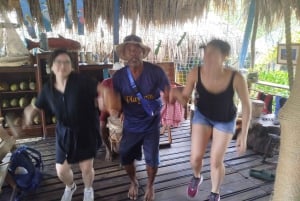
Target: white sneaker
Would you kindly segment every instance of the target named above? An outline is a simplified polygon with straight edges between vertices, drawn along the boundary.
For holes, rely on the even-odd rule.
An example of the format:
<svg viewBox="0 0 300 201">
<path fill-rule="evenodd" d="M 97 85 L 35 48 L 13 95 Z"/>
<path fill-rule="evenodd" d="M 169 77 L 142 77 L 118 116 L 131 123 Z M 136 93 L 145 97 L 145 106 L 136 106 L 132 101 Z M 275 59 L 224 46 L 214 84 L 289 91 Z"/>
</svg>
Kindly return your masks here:
<svg viewBox="0 0 300 201">
<path fill-rule="evenodd" d="M 70 201 L 72 200 L 72 196 L 75 191 L 76 191 L 77 187 L 75 183 L 74 182 L 72 188 L 70 188 L 66 186 L 64 193 L 61 199 L 61 201 Z"/>
<path fill-rule="evenodd" d="M 84 191 L 84 197 L 83 201 L 94 201 L 94 192 L 93 188 L 87 188 L 89 189 L 85 188 Z"/>
</svg>

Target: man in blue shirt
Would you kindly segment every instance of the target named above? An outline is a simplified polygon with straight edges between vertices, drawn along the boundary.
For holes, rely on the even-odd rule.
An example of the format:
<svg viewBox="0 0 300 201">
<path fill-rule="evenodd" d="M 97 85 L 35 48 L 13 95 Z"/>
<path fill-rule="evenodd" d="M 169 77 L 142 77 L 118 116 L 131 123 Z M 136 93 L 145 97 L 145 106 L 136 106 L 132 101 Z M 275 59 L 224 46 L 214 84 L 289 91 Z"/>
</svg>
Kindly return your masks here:
<svg viewBox="0 0 300 201">
<path fill-rule="evenodd" d="M 121 97 L 122 107 L 122 111 L 124 116 L 123 131 L 123 135 L 120 147 L 120 154 L 121 162 L 127 172 L 131 181 L 128 196 L 131 200 L 137 200 L 139 184 L 136 177 L 135 160 L 141 160 L 142 156 L 142 147 L 143 147 L 148 177 L 148 181 L 144 199 L 146 201 L 154 200 L 154 188 L 153 186 L 159 163 L 159 142 L 160 134 L 159 130 L 160 122 L 160 112 L 161 106 L 160 93 L 162 90 L 165 94 L 163 98 L 168 102 L 168 96 L 170 87 L 168 79 L 161 68 L 153 64 L 142 61 L 148 54 L 151 49 L 143 44 L 141 38 L 135 35 L 130 35 L 124 38 L 124 42 L 116 47 L 116 51 L 119 57 L 126 61 L 126 66 L 115 73 L 113 77 L 113 84 L 115 91 L 119 93 Z M 139 91 L 145 101 L 140 101 L 141 97 L 136 96 Z M 137 91 L 131 86 L 133 81 L 136 86 Z M 151 107 L 151 112 L 147 109 L 146 104 Z M 133 79 L 130 81 L 130 75 Z"/>
</svg>

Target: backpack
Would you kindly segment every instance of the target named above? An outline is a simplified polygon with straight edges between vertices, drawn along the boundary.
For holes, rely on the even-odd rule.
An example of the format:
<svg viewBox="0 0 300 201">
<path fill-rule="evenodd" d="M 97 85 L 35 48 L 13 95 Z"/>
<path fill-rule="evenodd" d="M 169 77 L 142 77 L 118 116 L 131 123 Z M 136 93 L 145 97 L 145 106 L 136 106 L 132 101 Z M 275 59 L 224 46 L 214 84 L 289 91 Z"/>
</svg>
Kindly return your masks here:
<svg viewBox="0 0 300 201">
<path fill-rule="evenodd" d="M 21 194 L 17 200 L 18 200 L 28 192 L 36 190 L 40 184 L 42 180 L 42 174 L 41 170 L 43 169 L 43 164 L 40 152 L 32 148 L 23 145 L 18 148 L 13 152 L 10 160 L 10 164 L 8 170 L 14 180 L 15 181 L 18 188 L 21 192 Z"/>
</svg>

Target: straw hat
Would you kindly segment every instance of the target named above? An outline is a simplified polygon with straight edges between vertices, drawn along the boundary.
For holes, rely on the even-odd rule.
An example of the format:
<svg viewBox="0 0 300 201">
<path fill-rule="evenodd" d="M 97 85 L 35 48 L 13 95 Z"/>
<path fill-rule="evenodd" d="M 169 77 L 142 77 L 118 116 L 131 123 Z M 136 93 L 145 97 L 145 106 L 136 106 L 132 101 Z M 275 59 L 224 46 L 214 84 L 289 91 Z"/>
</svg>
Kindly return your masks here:
<svg viewBox="0 0 300 201">
<path fill-rule="evenodd" d="M 147 46 L 142 43 L 142 39 L 139 37 L 135 35 L 129 35 L 125 37 L 123 43 L 119 44 L 116 48 L 116 52 L 121 59 L 126 60 L 127 60 L 126 56 L 124 55 L 125 51 L 124 51 L 127 44 L 134 44 L 138 45 L 142 48 L 143 52 L 143 58 L 146 58 L 150 51 L 151 50 L 150 47 Z"/>
</svg>

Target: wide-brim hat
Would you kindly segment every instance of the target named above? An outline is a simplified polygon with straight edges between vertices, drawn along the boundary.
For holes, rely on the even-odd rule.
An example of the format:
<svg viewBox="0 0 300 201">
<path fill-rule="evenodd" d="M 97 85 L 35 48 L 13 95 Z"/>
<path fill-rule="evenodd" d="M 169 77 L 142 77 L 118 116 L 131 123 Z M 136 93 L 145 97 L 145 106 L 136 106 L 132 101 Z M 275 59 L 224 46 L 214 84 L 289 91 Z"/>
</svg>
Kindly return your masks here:
<svg viewBox="0 0 300 201">
<path fill-rule="evenodd" d="M 123 43 L 120 44 L 116 46 L 116 52 L 119 57 L 120 58 L 124 60 L 128 60 L 127 59 L 125 56 L 125 46 L 128 44 L 132 44 L 139 45 L 143 51 L 143 58 L 146 58 L 148 55 L 151 49 L 151 48 L 147 46 L 142 43 L 142 39 L 139 37 L 135 35 L 130 35 L 125 37 Z"/>
</svg>

